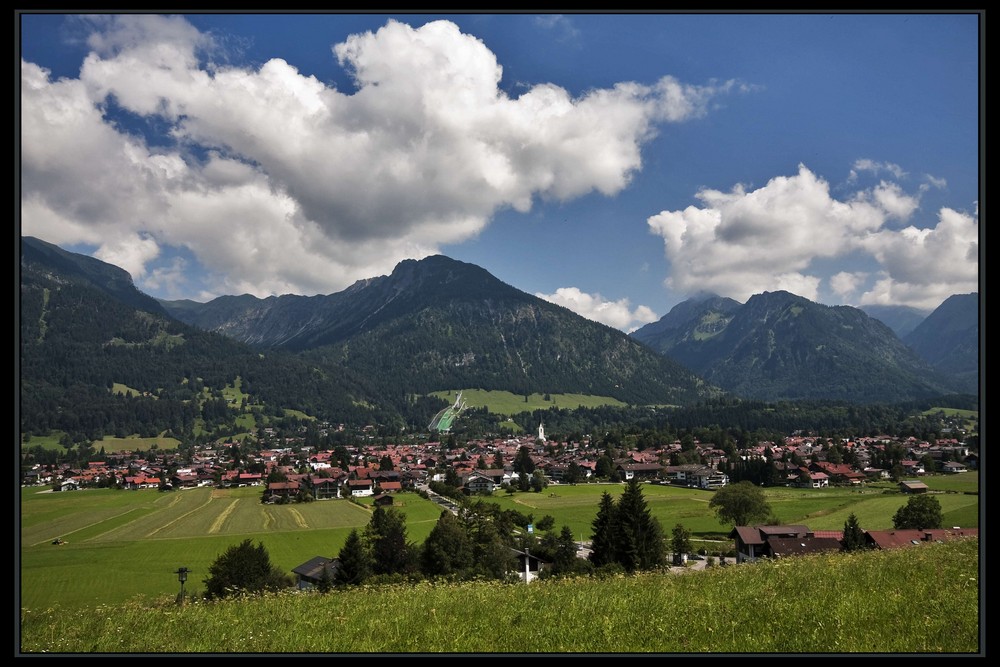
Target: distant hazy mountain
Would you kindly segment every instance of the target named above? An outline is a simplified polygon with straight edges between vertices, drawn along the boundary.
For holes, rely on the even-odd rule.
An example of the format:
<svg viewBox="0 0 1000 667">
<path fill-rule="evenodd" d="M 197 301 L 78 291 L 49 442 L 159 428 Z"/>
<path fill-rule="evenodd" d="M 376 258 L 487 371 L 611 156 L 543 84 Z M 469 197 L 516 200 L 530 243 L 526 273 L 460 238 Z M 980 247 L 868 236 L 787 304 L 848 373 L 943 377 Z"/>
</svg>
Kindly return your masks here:
<svg viewBox="0 0 1000 667">
<path fill-rule="evenodd" d="M 633 337 L 671 357 L 715 385 L 738 395 L 766 400 L 833 399 L 861 402 L 893 402 L 959 391 L 955 381 L 934 370 L 903 343 L 889 327 L 858 309 L 846 306 L 828 307 L 783 291 L 754 295 L 742 306 L 730 300 L 713 297 L 681 303 L 660 321 L 634 332 Z"/>
<path fill-rule="evenodd" d="M 912 331 L 928 316 L 929 312 L 906 306 L 882 305 L 866 305 L 860 307 L 865 313 L 889 326 L 900 339 L 904 339 Z"/>
<path fill-rule="evenodd" d="M 684 404 L 719 392 L 674 361 L 657 354 L 617 330 L 595 322 L 505 284 L 480 267 L 441 256 L 402 261 L 391 274 L 361 281 L 341 292 L 325 296 L 223 297 L 204 304 L 162 301 L 166 309 L 181 320 L 262 348 L 295 351 L 318 362 L 345 366 L 387 391 L 426 392 L 439 389 L 475 387 L 525 393 L 538 391 L 584 393 L 616 397 L 626 402 Z"/>
<path fill-rule="evenodd" d="M 979 337 L 980 304 L 978 292 L 950 296 L 903 340 L 910 347 L 923 359 L 940 371 L 960 377 L 965 383 L 966 391 L 974 392 L 978 387 L 979 373 L 981 367 Z"/>
<path fill-rule="evenodd" d="M 682 343 L 689 341 L 701 341 L 709 339 L 724 330 L 742 305 L 735 300 L 711 294 L 701 294 L 678 304 L 659 320 L 641 327 L 631 334 L 634 338 L 660 352 L 665 353 Z"/>
</svg>

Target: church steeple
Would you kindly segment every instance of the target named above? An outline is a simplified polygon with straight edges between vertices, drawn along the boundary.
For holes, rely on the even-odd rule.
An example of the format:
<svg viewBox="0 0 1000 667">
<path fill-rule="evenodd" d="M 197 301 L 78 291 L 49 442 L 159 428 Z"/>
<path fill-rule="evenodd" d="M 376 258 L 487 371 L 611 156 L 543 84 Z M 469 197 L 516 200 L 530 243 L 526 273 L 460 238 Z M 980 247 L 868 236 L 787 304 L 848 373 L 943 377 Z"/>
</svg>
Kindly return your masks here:
<svg viewBox="0 0 1000 667">
<path fill-rule="evenodd" d="M 540 423 L 538 429 L 538 440 L 545 441 L 544 427 L 543 422 L 540 421 Z"/>
</svg>

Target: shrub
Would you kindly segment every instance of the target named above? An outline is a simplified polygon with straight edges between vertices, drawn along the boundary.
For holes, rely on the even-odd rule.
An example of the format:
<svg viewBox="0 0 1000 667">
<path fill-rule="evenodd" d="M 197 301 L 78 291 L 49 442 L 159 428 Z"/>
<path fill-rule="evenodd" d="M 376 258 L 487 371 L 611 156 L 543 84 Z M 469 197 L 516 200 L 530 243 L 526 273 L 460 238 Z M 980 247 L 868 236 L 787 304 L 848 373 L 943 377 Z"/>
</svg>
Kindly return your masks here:
<svg viewBox="0 0 1000 667">
<path fill-rule="evenodd" d="M 260 542 L 255 548 L 249 538 L 243 542 L 226 550 L 209 568 L 210 576 L 204 580 L 206 597 L 210 599 L 245 594 L 254 594 L 269 590 L 275 591 L 292 585 L 291 577 L 272 564 L 264 546 Z"/>
</svg>

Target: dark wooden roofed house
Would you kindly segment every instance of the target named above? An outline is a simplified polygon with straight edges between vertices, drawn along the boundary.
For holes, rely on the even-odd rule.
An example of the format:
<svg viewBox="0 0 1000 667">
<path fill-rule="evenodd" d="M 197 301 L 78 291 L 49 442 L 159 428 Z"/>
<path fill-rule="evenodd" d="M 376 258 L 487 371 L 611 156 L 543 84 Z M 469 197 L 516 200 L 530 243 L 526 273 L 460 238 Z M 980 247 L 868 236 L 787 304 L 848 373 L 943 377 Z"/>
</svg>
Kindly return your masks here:
<svg viewBox="0 0 1000 667">
<path fill-rule="evenodd" d="M 926 483 L 915 480 L 904 480 L 899 483 L 900 490 L 904 493 L 926 493 L 929 489 Z"/>
<path fill-rule="evenodd" d="M 842 543 L 835 538 L 807 536 L 805 537 L 773 537 L 768 540 L 768 545 L 772 558 L 777 558 L 827 552 L 839 552 L 842 548 Z"/>
<path fill-rule="evenodd" d="M 664 466 L 657 463 L 633 463 L 631 464 L 620 464 L 616 467 L 624 480 L 630 480 L 634 478 L 638 480 L 650 480 L 658 478 Z"/>
<path fill-rule="evenodd" d="M 768 557 L 772 556 L 769 544 L 772 539 L 779 538 L 790 538 L 801 539 L 810 535 L 809 527 L 802 525 L 789 525 L 785 526 L 735 526 L 728 536 L 735 540 L 735 546 L 737 563 L 748 561 L 752 562 L 761 557 Z"/>
<path fill-rule="evenodd" d="M 371 479 L 357 479 L 355 480 L 348 480 L 347 485 L 352 496 L 369 496 L 374 495 L 373 487 L 375 487 Z"/>
<path fill-rule="evenodd" d="M 766 547 L 766 542 L 760 532 L 754 528 L 749 526 L 735 526 L 728 537 L 735 539 L 735 547 L 737 562 L 738 563 L 748 560 L 753 561 L 759 556 L 764 554 Z"/>
<path fill-rule="evenodd" d="M 192 488 L 198 485 L 199 479 L 198 475 L 193 473 L 177 473 L 170 479 L 175 488 L 185 487 L 186 488 Z"/>
<path fill-rule="evenodd" d="M 296 575 L 296 584 L 299 590 L 309 589 L 320 584 L 324 576 L 324 570 L 329 581 L 333 581 L 336 570 L 339 565 L 339 560 L 335 558 L 328 558 L 317 556 L 302 564 L 292 569 L 292 573 Z"/>
<path fill-rule="evenodd" d="M 269 499 L 274 500 L 281 498 L 294 498 L 299 492 L 300 486 L 299 482 L 270 482 L 267 486 L 266 494 Z"/>
<path fill-rule="evenodd" d="M 339 495 L 339 491 L 341 484 L 340 480 L 333 478 L 311 477 L 312 492 L 315 499 L 324 499 L 337 498 Z"/>
<path fill-rule="evenodd" d="M 924 536 L 924 531 L 913 529 L 905 529 L 901 530 L 875 531 L 865 531 L 866 543 L 875 548 L 882 549 L 888 549 L 915 545 L 920 543 Z"/>
</svg>

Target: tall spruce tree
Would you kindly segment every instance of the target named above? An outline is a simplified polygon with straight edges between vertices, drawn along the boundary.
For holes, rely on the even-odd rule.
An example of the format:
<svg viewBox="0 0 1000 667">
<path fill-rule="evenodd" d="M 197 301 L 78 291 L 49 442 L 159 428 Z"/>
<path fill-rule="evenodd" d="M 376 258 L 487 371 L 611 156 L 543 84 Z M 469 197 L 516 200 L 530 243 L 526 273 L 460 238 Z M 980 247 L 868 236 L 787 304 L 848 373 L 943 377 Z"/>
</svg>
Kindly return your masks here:
<svg viewBox="0 0 1000 667">
<path fill-rule="evenodd" d="M 407 542 L 406 517 L 398 510 L 379 506 L 375 508 L 365 532 L 365 537 L 369 545 L 372 561 L 372 570 L 374 574 L 386 574 L 407 573 L 414 569 L 412 555 L 415 547 Z"/>
<path fill-rule="evenodd" d="M 422 572 L 430 577 L 459 575 L 471 566 L 473 559 L 473 548 L 472 541 L 462 521 L 449 511 L 443 511 L 423 546 L 421 553 Z"/>
<path fill-rule="evenodd" d="M 617 512 L 618 540 L 616 551 L 617 561 L 629 572 L 656 568 L 664 564 L 665 545 L 663 531 L 659 521 L 652 515 L 644 498 L 638 480 L 632 479 L 628 483 L 618 503 Z"/>
<path fill-rule="evenodd" d="M 856 551 L 866 548 L 866 542 L 864 534 L 859 524 L 855 514 L 851 513 L 845 523 L 843 533 L 843 546 L 845 551 Z"/>
<path fill-rule="evenodd" d="M 334 583 L 339 586 L 359 585 L 369 578 L 372 572 L 372 561 L 366 545 L 357 529 L 352 529 L 338 555 L 339 565 L 334 576 Z"/>
<path fill-rule="evenodd" d="M 606 490 L 602 495 L 597 513 L 592 523 L 591 552 L 589 556 L 590 561 L 597 567 L 617 562 L 616 555 L 616 548 L 618 529 L 617 509 L 613 498 Z"/>
</svg>

